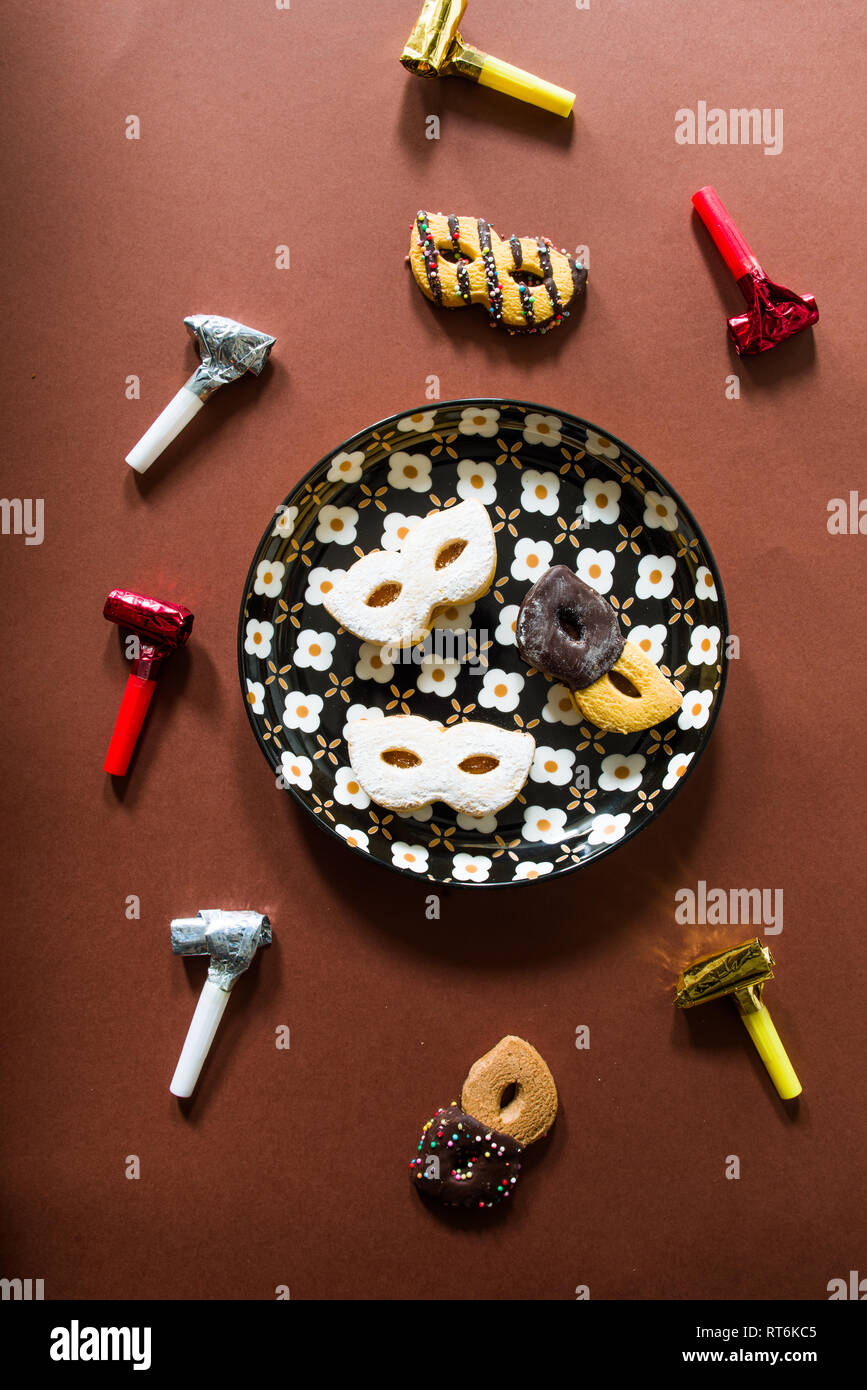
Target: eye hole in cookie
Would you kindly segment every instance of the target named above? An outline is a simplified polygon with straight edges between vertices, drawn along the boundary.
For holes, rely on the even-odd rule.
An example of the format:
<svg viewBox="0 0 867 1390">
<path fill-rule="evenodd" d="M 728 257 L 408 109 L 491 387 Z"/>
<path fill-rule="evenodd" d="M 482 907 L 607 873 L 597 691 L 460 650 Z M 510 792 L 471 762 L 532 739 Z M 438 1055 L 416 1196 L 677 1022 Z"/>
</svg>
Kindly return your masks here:
<svg viewBox="0 0 867 1390">
<path fill-rule="evenodd" d="M 439 549 L 435 561 L 435 568 L 440 571 L 455 562 L 463 552 L 468 542 L 464 539 L 457 539 L 447 543 Z"/>
<path fill-rule="evenodd" d="M 477 258 L 471 253 L 463 250 L 460 251 L 456 250 L 453 243 L 443 245 L 437 245 L 436 249 L 440 258 L 445 261 L 452 264 L 457 264 L 461 262 L 471 262 Z"/>
<path fill-rule="evenodd" d="M 462 772 L 481 775 L 495 770 L 499 765 L 499 759 L 490 755 L 479 754 L 466 757 L 458 766 Z"/>
<path fill-rule="evenodd" d="M 641 698 L 640 692 L 634 686 L 622 673 L 612 670 L 608 674 L 609 679 L 616 689 L 629 698 Z"/>
<path fill-rule="evenodd" d="M 517 1082 L 512 1082 L 507 1085 L 501 1094 L 499 1103 L 501 1111 L 505 1111 L 517 1098 L 519 1093 L 519 1087 Z"/>
<path fill-rule="evenodd" d="M 382 760 L 391 766 L 407 769 L 420 766 L 422 761 L 418 755 L 406 749 L 397 748 L 385 749 L 381 754 Z"/>
<path fill-rule="evenodd" d="M 576 613 L 568 609 L 560 609 L 557 613 L 557 623 L 561 630 L 569 637 L 578 642 L 584 641 L 585 630 Z"/>
<path fill-rule="evenodd" d="M 403 586 L 395 581 L 387 581 L 376 588 L 368 597 L 366 601 L 367 606 L 374 607 L 386 607 L 395 601 L 401 592 Z"/>
<path fill-rule="evenodd" d="M 544 277 L 530 270 L 525 269 L 510 271 L 511 278 L 517 283 L 531 287 L 535 287 L 544 283 Z"/>
</svg>

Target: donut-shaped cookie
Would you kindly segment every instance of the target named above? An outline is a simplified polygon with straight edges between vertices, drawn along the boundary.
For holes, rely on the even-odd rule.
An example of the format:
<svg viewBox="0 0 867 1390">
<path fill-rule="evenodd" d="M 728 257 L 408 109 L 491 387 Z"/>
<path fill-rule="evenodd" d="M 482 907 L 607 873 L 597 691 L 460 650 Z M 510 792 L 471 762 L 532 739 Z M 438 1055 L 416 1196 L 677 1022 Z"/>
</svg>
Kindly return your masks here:
<svg viewBox="0 0 867 1390">
<path fill-rule="evenodd" d="M 568 252 L 556 250 L 547 238 L 520 238 L 513 236 L 506 242 L 482 219 L 419 212 L 415 221 L 408 260 L 415 280 L 424 295 L 437 305 L 452 309 L 479 303 L 488 310 L 491 326 L 503 327 L 511 334 L 544 334 L 569 316 L 568 306 L 584 288 L 588 270 Z"/>
<path fill-rule="evenodd" d="M 518 614 L 515 631 L 518 650 L 524 661 L 574 690 L 591 685 L 612 667 L 622 652 L 624 641 L 614 609 L 601 595 L 565 565 L 555 565 L 548 570 L 525 595 Z"/>
<path fill-rule="evenodd" d="M 579 713 L 603 730 L 624 733 L 635 732 L 652 727 L 675 714 L 682 706 L 682 695 L 636 643 L 627 640 L 619 657 L 610 670 L 587 688 L 571 692 L 571 697 Z"/>
<path fill-rule="evenodd" d="M 419 1194 L 447 1205 L 478 1207 L 493 1207 L 510 1196 L 520 1172 L 521 1145 L 508 1135 L 492 1131 L 453 1102 L 450 1106 L 441 1109 L 424 1125 L 416 1156 L 410 1163 L 411 1181 Z"/>
<path fill-rule="evenodd" d="M 538 1052 L 526 1040 L 508 1034 L 490 1051 L 474 1063 L 463 1085 L 461 1103 L 463 1109 L 493 1131 L 510 1136 L 524 1147 L 545 1135 L 556 1118 L 558 1103 L 556 1087 L 549 1068 Z"/>
</svg>

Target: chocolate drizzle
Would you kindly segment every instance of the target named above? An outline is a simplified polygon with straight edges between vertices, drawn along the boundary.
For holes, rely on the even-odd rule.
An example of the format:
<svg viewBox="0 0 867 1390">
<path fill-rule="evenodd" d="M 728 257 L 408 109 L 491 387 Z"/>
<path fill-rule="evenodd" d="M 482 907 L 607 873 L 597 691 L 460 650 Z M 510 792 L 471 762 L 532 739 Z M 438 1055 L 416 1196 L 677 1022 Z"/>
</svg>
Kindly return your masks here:
<svg viewBox="0 0 867 1390">
<path fill-rule="evenodd" d="M 464 302 L 468 304 L 472 302 L 467 266 L 469 262 L 462 254 L 460 248 L 460 219 L 452 213 L 448 218 L 449 231 L 458 259 L 456 263 L 456 276 L 459 294 Z"/>
<path fill-rule="evenodd" d="M 558 288 L 552 274 L 552 266 L 549 245 L 544 239 L 538 238 L 537 242 L 540 264 L 544 280 L 544 286 L 551 300 L 552 310 L 555 317 L 561 312 L 562 304 Z"/>
<path fill-rule="evenodd" d="M 533 306 L 533 296 L 528 286 L 519 282 L 518 287 L 522 308 L 526 322 L 530 326 L 535 325 L 535 314 Z"/>
<path fill-rule="evenodd" d="M 490 305 L 490 313 L 495 322 L 502 322 L 502 289 L 492 248 L 490 224 L 480 218 L 477 223 L 480 246 L 485 269 Z"/>
<path fill-rule="evenodd" d="M 516 235 L 512 235 L 509 242 L 510 247 L 512 254 L 515 269 L 520 269 L 523 263 L 523 252 L 520 240 Z"/>
<path fill-rule="evenodd" d="M 417 216 L 416 223 L 419 236 L 419 242 L 422 248 L 429 287 L 437 304 L 442 304 L 442 289 L 438 267 L 439 257 L 425 212 L 420 211 Z"/>
</svg>

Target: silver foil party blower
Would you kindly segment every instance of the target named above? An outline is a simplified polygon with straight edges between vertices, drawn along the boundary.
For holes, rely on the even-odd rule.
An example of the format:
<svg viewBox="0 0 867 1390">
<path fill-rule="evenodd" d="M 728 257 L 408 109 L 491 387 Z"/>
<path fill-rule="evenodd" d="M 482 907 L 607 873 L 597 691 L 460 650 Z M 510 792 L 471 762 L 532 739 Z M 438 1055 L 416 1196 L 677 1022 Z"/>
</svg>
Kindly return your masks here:
<svg viewBox="0 0 867 1390">
<path fill-rule="evenodd" d="M 258 948 L 272 943 L 272 935 L 269 917 L 255 911 L 207 909 L 199 911 L 195 917 L 175 919 L 171 924 L 172 952 L 177 955 L 210 955 L 207 979 L 202 989 L 170 1087 L 171 1093 L 185 1099 L 192 1095 L 228 1001 L 229 994 L 239 976 L 249 967 Z"/>
<path fill-rule="evenodd" d="M 257 376 L 262 372 L 276 338 L 223 316 L 209 315 L 192 315 L 183 320 L 199 350 L 202 361 L 193 374 L 126 457 L 126 462 L 139 473 L 144 473 L 172 441 L 193 418 L 216 390 L 249 371 Z"/>
</svg>

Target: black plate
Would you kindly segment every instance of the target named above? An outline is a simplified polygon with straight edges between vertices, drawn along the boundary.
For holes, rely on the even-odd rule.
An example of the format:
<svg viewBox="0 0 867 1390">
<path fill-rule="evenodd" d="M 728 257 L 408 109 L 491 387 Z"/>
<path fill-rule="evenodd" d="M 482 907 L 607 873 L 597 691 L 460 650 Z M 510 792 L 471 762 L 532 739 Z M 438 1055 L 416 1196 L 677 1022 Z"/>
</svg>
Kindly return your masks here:
<svg viewBox="0 0 867 1390">
<path fill-rule="evenodd" d="M 311 469 L 270 519 L 247 576 L 239 623 L 239 666 L 247 713 L 273 773 L 326 830 L 372 860 L 433 882 L 494 886 L 568 872 L 624 844 L 672 799 L 708 743 L 725 687 L 727 617 L 721 581 L 708 545 L 687 507 L 658 472 L 625 443 L 573 415 L 513 400 L 483 399 L 440 403 L 383 421 L 352 437 Z M 418 518 L 469 495 L 485 503 L 497 534 L 498 562 L 488 595 L 437 625 L 472 632 L 489 669 L 478 675 L 479 661 L 439 664 L 440 677 L 411 662 L 377 667 L 377 653 L 340 629 L 320 603 L 327 570 L 346 569 L 364 552 L 396 546 L 403 518 Z M 662 727 L 628 735 L 606 734 L 578 719 L 561 688 L 525 667 L 509 635 L 520 599 L 548 563 L 569 565 L 614 603 L 626 635 L 651 643 L 650 654 L 685 693 L 682 711 Z M 353 780 L 343 729 L 352 706 L 422 715 L 449 724 L 467 716 L 531 731 L 538 746 L 533 772 L 520 797 L 497 816 L 475 824 L 440 803 L 403 817 L 368 802 Z"/>
</svg>

